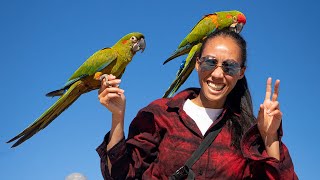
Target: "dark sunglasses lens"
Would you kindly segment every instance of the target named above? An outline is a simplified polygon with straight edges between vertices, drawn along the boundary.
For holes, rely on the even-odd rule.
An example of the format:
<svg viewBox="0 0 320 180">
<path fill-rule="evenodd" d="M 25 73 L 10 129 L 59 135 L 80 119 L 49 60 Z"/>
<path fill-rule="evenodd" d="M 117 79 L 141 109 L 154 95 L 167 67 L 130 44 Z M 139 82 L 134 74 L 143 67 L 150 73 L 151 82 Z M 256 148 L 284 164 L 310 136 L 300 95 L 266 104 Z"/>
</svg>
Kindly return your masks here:
<svg viewBox="0 0 320 180">
<path fill-rule="evenodd" d="M 240 65 L 236 62 L 229 60 L 227 60 L 223 62 L 222 65 L 223 71 L 227 74 L 233 76 L 239 73 L 241 68 L 240 69 Z"/>
<path fill-rule="evenodd" d="M 201 64 L 201 68 L 203 71 L 207 71 L 212 70 L 216 67 L 217 63 L 217 60 L 209 58 L 205 58 L 203 62 Z"/>
</svg>

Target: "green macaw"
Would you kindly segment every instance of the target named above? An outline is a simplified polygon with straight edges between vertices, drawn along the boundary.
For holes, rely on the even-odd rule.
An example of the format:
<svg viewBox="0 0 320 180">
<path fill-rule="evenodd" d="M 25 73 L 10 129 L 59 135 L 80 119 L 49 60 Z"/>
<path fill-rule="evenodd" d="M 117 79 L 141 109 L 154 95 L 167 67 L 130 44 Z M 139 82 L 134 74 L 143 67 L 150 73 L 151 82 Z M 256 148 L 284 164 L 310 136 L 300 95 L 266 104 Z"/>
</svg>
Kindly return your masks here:
<svg viewBox="0 0 320 180">
<path fill-rule="evenodd" d="M 205 15 L 193 28 L 189 34 L 184 38 L 178 47 L 170 57 L 162 63 L 165 64 L 173 59 L 186 54 L 189 53 L 187 59 L 182 62 L 180 68 L 177 73 L 175 79 L 170 86 L 163 96 L 164 97 L 169 97 L 173 95 L 185 81 L 189 76 L 193 70 L 195 66 L 196 57 L 198 56 L 198 52 L 200 51 L 203 39 L 205 39 L 207 35 L 217 30 L 228 28 L 233 31 L 240 33 L 242 29 L 246 22 L 246 18 L 243 13 L 238 11 L 235 10 L 231 11 L 226 11 L 216 12 L 212 14 Z"/>
<path fill-rule="evenodd" d="M 124 72 L 126 67 L 138 50 L 144 50 L 146 46 L 144 38 L 144 35 L 138 32 L 134 32 L 126 35 L 110 48 L 105 48 L 96 52 L 90 57 L 77 69 L 64 86 L 60 89 L 50 92 L 45 95 L 50 97 L 57 96 L 61 96 L 58 100 L 37 119 L 19 134 L 6 143 L 9 143 L 18 139 L 18 141 L 14 143 L 12 147 L 15 147 L 22 143 L 47 126 L 83 94 L 96 89 L 100 88 L 100 80 L 103 74 L 112 74 L 120 79 Z"/>
</svg>

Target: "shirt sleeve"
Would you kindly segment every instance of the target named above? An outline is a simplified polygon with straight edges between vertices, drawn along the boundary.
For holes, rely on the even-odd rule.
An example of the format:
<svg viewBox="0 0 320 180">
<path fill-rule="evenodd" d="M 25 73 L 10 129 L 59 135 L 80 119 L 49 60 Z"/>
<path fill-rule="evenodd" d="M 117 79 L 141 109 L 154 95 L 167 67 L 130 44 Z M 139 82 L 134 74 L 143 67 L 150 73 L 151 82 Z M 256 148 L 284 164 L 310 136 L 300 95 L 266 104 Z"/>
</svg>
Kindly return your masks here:
<svg viewBox="0 0 320 180">
<path fill-rule="evenodd" d="M 295 179 L 293 180 L 299 179 L 294 171 L 294 167 L 288 150 L 286 146 L 281 142 L 281 138 L 283 134 L 282 131 L 282 126 L 280 127 L 278 132 L 280 145 L 280 160 L 269 156 L 266 151 L 265 146 L 259 131 L 257 125 L 252 126 L 245 134 L 242 139 L 241 146 L 243 153 L 244 157 L 248 159 L 248 167 L 244 173 L 244 178 L 255 179 L 276 179 L 274 180 L 283 179 Z"/>
<path fill-rule="evenodd" d="M 107 146 L 110 132 L 106 135 L 101 145 L 96 149 L 100 157 L 100 163 L 102 174 L 105 179 L 141 179 L 143 173 L 150 165 L 156 158 L 158 154 L 158 146 L 160 139 L 157 131 L 157 127 L 155 123 L 153 114 L 149 112 L 141 110 L 134 119 L 130 125 L 129 130 L 128 139 L 125 140 L 123 139 L 108 151 L 107 150 Z M 112 164 L 111 173 L 109 173 L 108 166 L 107 158 L 108 156 L 111 164 Z"/>
<path fill-rule="evenodd" d="M 110 174 L 108 168 L 107 156 L 108 156 L 111 164 L 117 164 L 118 161 L 122 159 L 125 159 L 126 144 L 124 138 L 108 151 L 107 150 L 107 146 L 109 142 L 109 138 L 110 132 L 108 132 L 105 136 L 103 142 L 98 146 L 96 150 L 100 158 L 100 166 L 102 174 L 104 179 L 113 179 Z"/>
</svg>

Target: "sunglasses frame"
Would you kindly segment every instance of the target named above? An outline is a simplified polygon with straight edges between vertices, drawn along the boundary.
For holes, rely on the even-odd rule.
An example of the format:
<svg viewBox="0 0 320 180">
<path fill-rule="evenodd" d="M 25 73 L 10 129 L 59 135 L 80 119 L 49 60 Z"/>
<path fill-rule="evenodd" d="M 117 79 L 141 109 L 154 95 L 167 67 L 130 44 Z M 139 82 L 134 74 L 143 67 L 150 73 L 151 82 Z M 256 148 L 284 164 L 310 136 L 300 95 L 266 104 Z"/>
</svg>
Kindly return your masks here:
<svg viewBox="0 0 320 180">
<path fill-rule="evenodd" d="M 197 58 L 202 71 L 212 71 L 216 69 L 217 67 L 221 67 L 224 73 L 231 76 L 235 76 L 235 75 L 239 74 L 242 68 L 240 64 L 234 60 L 229 60 L 231 59 L 224 60 L 221 64 L 220 66 L 219 64 L 218 66 L 219 62 L 215 57 L 211 56 L 205 56 L 203 57 Z M 203 63 L 209 62 L 207 61 L 211 62 L 215 62 L 214 65 L 214 66 L 206 64 L 206 66 L 203 66 Z M 224 64 L 227 63 L 230 62 L 229 64 Z"/>
</svg>

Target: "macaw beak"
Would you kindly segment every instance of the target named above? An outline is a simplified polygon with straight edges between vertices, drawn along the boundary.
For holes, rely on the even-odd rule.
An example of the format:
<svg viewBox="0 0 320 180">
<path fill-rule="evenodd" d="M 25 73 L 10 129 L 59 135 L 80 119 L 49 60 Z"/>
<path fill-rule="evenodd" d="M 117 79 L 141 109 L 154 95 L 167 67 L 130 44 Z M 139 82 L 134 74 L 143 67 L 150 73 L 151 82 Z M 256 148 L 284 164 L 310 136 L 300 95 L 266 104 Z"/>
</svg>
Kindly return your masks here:
<svg viewBox="0 0 320 180">
<path fill-rule="evenodd" d="M 230 30 L 236 32 L 236 33 L 240 33 L 243 27 L 244 27 L 244 23 L 233 23 L 229 28 Z"/>
<path fill-rule="evenodd" d="M 145 38 L 141 38 L 139 41 L 134 44 L 132 50 L 135 52 L 139 51 L 140 49 L 142 53 L 143 52 L 146 46 L 146 43 L 144 39 Z"/>
<path fill-rule="evenodd" d="M 238 23 L 236 26 L 236 32 L 239 33 L 241 32 L 244 26 L 244 24 L 242 23 Z"/>
</svg>

